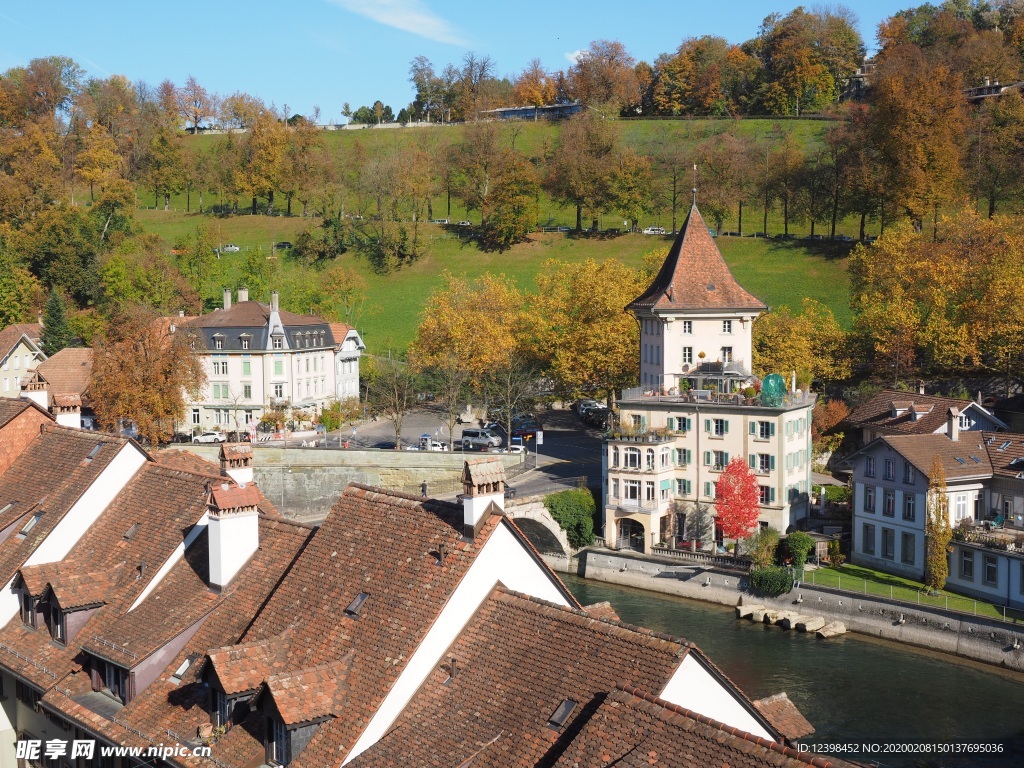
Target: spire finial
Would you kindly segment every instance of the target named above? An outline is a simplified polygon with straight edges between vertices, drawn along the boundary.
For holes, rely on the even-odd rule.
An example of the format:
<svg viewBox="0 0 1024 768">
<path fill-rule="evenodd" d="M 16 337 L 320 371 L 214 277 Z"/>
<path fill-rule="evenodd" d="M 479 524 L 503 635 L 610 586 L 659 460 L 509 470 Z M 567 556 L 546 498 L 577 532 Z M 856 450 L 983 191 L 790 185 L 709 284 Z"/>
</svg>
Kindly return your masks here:
<svg viewBox="0 0 1024 768">
<path fill-rule="evenodd" d="M 697 191 L 697 165 L 698 164 L 694 163 L 693 168 L 693 186 L 692 190 L 693 200 L 693 207 L 696 207 Z"/>
</svg>

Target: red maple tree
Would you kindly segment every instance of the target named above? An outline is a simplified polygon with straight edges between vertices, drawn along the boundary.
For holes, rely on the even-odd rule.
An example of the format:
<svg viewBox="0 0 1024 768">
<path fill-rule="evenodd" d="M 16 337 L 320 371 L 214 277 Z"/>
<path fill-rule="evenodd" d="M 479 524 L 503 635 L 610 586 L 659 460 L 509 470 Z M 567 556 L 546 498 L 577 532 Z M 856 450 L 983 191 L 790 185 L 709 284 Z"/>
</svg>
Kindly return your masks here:
<svg viewBox="0 0 1024 768">
<path fill-rule="evenodd" d="M 716 485 L 715 505 L 719 525 L 724 537 L 739 541 L 751 535 L 756 528 L 759 511 L 760 494 L 757 480 L 743 458 L 736 457 L 729 462 Z M 734 554 L 738 556 L 738 546 L 734 549 Z"/>
</svg>

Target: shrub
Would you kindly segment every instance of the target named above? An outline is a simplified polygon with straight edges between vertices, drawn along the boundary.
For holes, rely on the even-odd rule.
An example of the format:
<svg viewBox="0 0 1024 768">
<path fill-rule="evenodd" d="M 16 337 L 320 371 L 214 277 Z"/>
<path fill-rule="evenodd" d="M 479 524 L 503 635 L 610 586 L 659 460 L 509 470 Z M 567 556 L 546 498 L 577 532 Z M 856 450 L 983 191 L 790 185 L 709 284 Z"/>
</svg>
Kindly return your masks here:
<svg viewBox="0 0 1024 768">
<path fill-rule="evenodd" d="M 774 565 L 776 552 L 779 540 L 779 532 L 771 527 L 759 530 L 746 542 L 746 550 L 755 569 L 765 568 Z"/>
<path fill-rule="evenodd" d="M 808 553 L 814 548 L 815 544 L 814 540 L 806 533 L 801 531 L 797 531 L 788 535 L 786 542 L 787 547 L 793 558 L 793 567 L 796 572 L 802 573 Z"/>
<path fill-rule="evenodd" d="M 831 540 L 828 545 L 828 559 L 830 567 L 834 569 L 839 569 L 847 557 L 842 554 L 840 542 L 839 540 Z"/>
<path fill-rule="evenodd" d="M 850 488 L 846 486 L 839 486 L 827 485 L 823 487 L 825 500 L 831 503 L 846 503 L 852 501 L 852 492 Z"/>
<path fill-rule="evenodd" d="M 753 590 L 764 595 L 776 596 L 789 592 L 793 586 L 793 575 L 789 568 L 777 566 L 770 566 L 753 570 L 750 575 L 750 585 Z"/>
<path fill-rule="evenodd" d="M 562 491 L 546 496 L 543 502 L 553 518 L 566 533 L 570 544 L 575 548 L 587 546 L 593 542 L 593 528 L 596 506 L 594 498 L 589 490 L 581 488 Z"/>
</svg>

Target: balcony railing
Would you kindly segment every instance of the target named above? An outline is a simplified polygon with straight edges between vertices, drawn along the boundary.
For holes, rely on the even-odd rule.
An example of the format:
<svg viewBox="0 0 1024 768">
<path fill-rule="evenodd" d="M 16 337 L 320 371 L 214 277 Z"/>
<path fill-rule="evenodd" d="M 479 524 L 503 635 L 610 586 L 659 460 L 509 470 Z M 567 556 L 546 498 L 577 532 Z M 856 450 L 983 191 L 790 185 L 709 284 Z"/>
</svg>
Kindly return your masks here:
<svg viewBox="0 0 1024 768">
<path fill-rule="evenodd" d="M 685 431 L 670 431 L 666 429 L 638 433 L 628 432 L 621 429 L 609 431 L 605 435 L 605 440 L 610 442 L 625 443 L 661 444 L 673 442 L 677 435 L 685 435 Z"/>
<path fill-rule="evenodd" d="M 609 501 L 616 507 L 618 512 L 626 514 L 633 514 L 639 512 L 648 513 L 652 513 L 659 510 L 659 502 L 656 500 L 645 500 L 621 498 L 609 498 Z"/>
<path fill-rule="evenodd" d="M 640 387 L 622 389 L 621 402 L 646 402 L 709 404 L 751 407 L 762 407 L 760 396 L 749 398 L 738 392 L 724 393 L 708 390 L 692 390 L 675 394 L 663 394 L 658 390 L 647 389 Z M 815 393 L 799 391 L 799 393 L 787 392 L 784 396 L 781 408 L 799 407 L 814 404 L 816 397 Z"/>
</svg>

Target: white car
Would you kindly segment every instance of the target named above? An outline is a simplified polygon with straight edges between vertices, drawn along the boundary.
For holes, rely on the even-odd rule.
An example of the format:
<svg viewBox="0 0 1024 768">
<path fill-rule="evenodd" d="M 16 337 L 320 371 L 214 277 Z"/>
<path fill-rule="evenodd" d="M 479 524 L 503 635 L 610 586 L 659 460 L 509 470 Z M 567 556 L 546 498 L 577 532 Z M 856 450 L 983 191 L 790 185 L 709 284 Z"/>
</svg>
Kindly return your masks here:
<svg viewBox="0 0 1024 768">
<path fill-rule="evenodd" d="M 206 431 L 193 437 L 192 442 L 195 443 L 220 443 L 226 441 L 226 437 L 221 433 L 213 431 Z"/>
<path fill-rule="evenodd" d="M 240 251 L 239 246 L 233 244 L 229 244 L 224 246 L 221 250 L 226 253 L 235 253 Z"/>
<path fill-rule="evenodd" d="M 471 227 L 473 226 L 472 222 L 463 220 L 464 221 L 460 221 L 456 222 L 455 226 L 464 227 Z"/>
<path fill-rule="evenodd" d="M 665 230 L 661 227 L 647 227 L 641 232 L 645 235 L 665 235 Z"/>
</svg>

